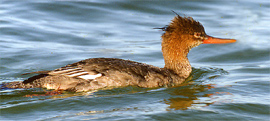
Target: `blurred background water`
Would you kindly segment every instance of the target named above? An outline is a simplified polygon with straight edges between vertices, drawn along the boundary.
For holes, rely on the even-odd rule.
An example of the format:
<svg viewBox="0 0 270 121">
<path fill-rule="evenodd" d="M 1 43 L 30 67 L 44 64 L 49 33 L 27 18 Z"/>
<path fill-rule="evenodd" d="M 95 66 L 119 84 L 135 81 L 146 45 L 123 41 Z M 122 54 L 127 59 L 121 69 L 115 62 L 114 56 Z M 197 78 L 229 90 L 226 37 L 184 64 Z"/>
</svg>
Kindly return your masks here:
<svg viewBox="0 0 270 121">
<path fill-rule="evenodd" d="M 101 57 L 108 57 L 128 59 L 153 65 L 160 67 L 164 66 L 161 50 L 161 36 L 163 32 L 152 28 L 166 26 L 175 15 L 171 10 L 173 10 L 181 15 L 191 16 L 203 24 L 207 33 L 211 36 L 238 39 L 237 43 L 224 45 L 202 45 L 191 50 L 189 57 L 193 70 L 191 76 L 182 86 L 169 88 L 159 88 L 151 89 L 132 87 L 119 88 L 108 90 L 101 90 L 93 92 L 77 93 L 66 92 L 60 95 L 50 96 L 39 96 L 27 97 L 31 94 L 45 94 L 45 89 L 1 89 L 1 95 L 0 120 L 7 120 L 128 120 L 251 120 L 270 120 L 270 40 L 269 36 L 270 20 L 270 2 L 266 0 L 203 0 L 143 1 L 120 1 L 78 0 L 62 1 L 42 0 L 36 1 L 0 0 L 0 83 L 5 82 L 21 81 L 32 75 L 20 75 L 24 73 L 43 70 L 50 70 L 88 58 Z"/>
</svg>

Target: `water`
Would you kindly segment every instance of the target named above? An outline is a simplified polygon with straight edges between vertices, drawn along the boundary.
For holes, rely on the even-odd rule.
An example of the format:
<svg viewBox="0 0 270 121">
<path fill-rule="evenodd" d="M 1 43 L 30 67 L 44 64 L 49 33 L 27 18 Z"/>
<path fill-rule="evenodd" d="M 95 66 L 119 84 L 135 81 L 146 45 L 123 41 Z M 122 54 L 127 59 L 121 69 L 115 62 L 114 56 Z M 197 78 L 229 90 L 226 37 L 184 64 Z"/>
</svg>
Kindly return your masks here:
<svg viewBox="0 0 270 121">
<path fill-rule="evenodd" d="M 101 57 L 110 57 L 128 59 L 161 67 L 164 66 L 160 43 L 162 31 L 153 28 L 166 26 L 174 16 L 173 10 L 182 15 L 191 16 L 203 24 L 208 34 L 213 36 L 238 39 L 237 43 L 224 45 L 202 45 L 191 50 L 189 57 L 193 70 L 191 76 L 182 86 L 169 88 L 157 88 L 151 89 L 132 87 L 117 88 L 108 90 L 101 90 L 93 92 L 77 93 L 65 92 L 61 95 L 49 96 L 26 96 L 33 94 L 45 94 L 44 89 L 32 89 L 28 90 L 18 89 L 9 89 L 1 90 L 1 120 L 112 120 L 234 120 L 270 120 L 270 75 L 270 41 L 269 37 L 270 19 L 270 2 L 266 0 L 255 1 L 251 0 L 209 0 L 205 1 L 195 0 L 169 1 L 101 1 L 97 0 L 87 1 L 82 0 L 78 1 L 22 1 L 0 0 L 0 53 L 0 82 L 21 81 L 32 75 L 20 75 L 27 72 L 53 69 L 88 58 Z"/>
</svg>

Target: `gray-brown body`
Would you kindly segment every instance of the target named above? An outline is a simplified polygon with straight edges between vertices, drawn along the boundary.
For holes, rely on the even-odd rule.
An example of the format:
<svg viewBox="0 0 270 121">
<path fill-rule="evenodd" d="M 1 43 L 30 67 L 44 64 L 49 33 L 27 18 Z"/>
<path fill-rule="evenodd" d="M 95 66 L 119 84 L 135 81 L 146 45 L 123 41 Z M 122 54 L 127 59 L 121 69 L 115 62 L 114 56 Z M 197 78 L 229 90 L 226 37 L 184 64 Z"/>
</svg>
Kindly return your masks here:
<svg viewBox="0 0 270 121">
<path fill-rule="evenodd" d="M 61 90 L 65 90 L 78 92 L 85 91 L 95 90 L 103 88 L 118 87 L 130 86 L 134 86 L 150 88 L 164 86 L 170 86 L 180 84 L 186 79 L 180 77 L 172 71 L 170 70 L 132 61 L 112 58 L 94 58 L 92 59 L 87 59 L 76 63 L 70 64 L 62 68 L 51 71 L 47 71 L 33 72 L 36 73 L 42 73 L 32 77 L 22 82 L 15 82 L 4 84 L 6 88 L 43 88 Z M 80 68 L 86 71 L 90 74 L 101 74 L 101 76 L 94 79 L 85 79 L 74 77 L 69 77 L 65 75 L 61 74 L 55 74 L 51 72 L 58 71 L 64 68 Z"/>
</svg>

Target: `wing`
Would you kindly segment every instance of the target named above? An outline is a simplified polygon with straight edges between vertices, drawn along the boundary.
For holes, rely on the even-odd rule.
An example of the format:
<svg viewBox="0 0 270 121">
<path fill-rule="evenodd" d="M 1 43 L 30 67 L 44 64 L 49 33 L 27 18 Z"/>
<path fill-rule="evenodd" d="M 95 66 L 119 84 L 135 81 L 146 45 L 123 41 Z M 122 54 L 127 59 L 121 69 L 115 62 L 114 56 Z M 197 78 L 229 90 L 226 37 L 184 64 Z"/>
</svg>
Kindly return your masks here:
<svg viewBox="0 0 270 121">
<path fill-rule="evenodd" d="M 98 77 L 101 77 L 102 75 L 101 73 L 93 72 L 95 71 L 91 72 L 88 72 L 83 69 L 79 67 L 75 67 L 65 66 L 67 67 L 62 67 L 58 69 L 51 71 L 47 74 L 52 75 L 62 75 L 72 78 L 79 78 L 87 80 L 92 79 L 94 79 Z"/>
<path fill-rule="evenodd" d="M 30 74 L 38 73 L 39 75 L 34 76 L 27 79 L 23 81 L 24 84 L 33 82 L 34 81 L 41 78 L 45 77 L 49 75 L 60 75 L 72 78 L 79 78 L 87 80 L 95 79 L 95 78 L 103 76 L 101 75 L 103 74 L 94 71 L 88 72 L 81 68 L 76 66 L 64 66 L 66 67 L 62 67 L 51 71 L 40 71 L 28 73 L 23 74 L 23 75 Z"/>
</svg>

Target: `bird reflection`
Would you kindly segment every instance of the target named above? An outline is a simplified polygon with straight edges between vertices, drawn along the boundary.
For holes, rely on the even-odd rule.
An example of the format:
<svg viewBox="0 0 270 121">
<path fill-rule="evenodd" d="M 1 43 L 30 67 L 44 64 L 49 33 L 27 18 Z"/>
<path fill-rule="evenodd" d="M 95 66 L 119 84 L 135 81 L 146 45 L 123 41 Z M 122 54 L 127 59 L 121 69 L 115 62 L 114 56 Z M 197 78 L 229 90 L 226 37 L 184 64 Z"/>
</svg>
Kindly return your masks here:
<svg viewBox="0 0 270 121">
<path fill-rule="evenodd" d="M 164 99 L 164 103 L 169 105 L 168 108 L 168 110 L 185 110 L 195 108 L 204 107 L 208 106 L 217 102 L 222 102 L 222 100 L 218 99 L 218 96 L 222 95 L 232 95 L 228 92 L 218 92 L 208 91 L 211 89 L 217 88 L 217 85 L 213 84 L 203 84 L 200 82 L 198 82 L 198 80 L 197 78 L 193 78 L 192 76 L 182 85 L 177 86 L 179 87 L 175 87 L 169 88 L 170 92 L 169 94 L 171 95 L 169 99 Z M 196 76 L 197 75 L 202 75 L 202 73 L 195 72 L 193 76 L 203 78 L 207 80 L 216 78 L 218 74 L 215 73 L 214 75 L 209 74 L 209 70 L 208 73 L 208 75 L 204 77 Z M 198 69 L 196 70 L 202 72 L 201 69 Z M 197 80 L 197 81 L 193 81 L 196 80 Z"/>
<path fill-rule="evenodd" d="M 181 110 L 185 110 L 189 108 L 190 107 L 198 105 L 203 106 L 207 106 L 213 103 L 214 102 L 201 102 L 199 98 L 202 97 L 208 97 L 211 95 L 204 95 L 202 96 L 197 93 L 199 93 L 207 90 L 211 88 L 214 88 L 210 85 L 198 85 L 194 86 L 196 87 L 188 88 L 189 86 L 185 88 L 179 88 L 174 90 L 171 95 L 177 96 L 179 97 L 172 97 L 168 99 L 164 99 L 164 102 L 169 105 L 168 109 Z"/>
</svg>

